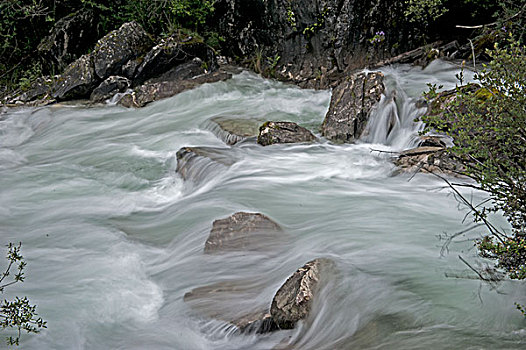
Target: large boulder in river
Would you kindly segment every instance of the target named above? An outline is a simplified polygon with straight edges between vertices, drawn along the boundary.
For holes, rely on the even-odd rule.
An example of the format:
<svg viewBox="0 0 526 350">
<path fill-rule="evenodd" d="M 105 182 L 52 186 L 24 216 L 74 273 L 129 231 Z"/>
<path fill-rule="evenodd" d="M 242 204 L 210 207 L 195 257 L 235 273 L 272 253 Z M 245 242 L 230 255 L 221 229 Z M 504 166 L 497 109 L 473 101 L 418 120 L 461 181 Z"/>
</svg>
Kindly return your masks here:
<svg viewBox="0 0 526 350">
<path fill-rule="evenodd" d="M 306 318 L 310 313 L 313 301 L 321 287 L 320 283 L 333 268 L 335 263 L 332 260 L 324 258 L 317 258 L 307 263 L 296 271 L 280 288 L 275 295 L 272 302 L 270 312 L 272 318 L 279 328 L 284 329 L 290 329 L 294 328 L 297 322 Z"/>
<path fill-rule="evenodd" d="M 262 244 L 266 244 L 269 240 L 278 239 L 282 231 L 279 225 L 266 216 L 260 213 L 238 212 L 226 218 L 214 221 L 213 226 L 204 248 L 205 253 L 210 253 L 222 251 L 240 250 L 247 249 L 255 249 L 261 247 Z"/>
<path fill-rule="evenodd" d="M 316 137 L 307 129 L 296 124 L 297 123 L 279 121 L 275 122 L 271 121 L 267 121 L 259 127 L 259 133 L 257 141 L 260 145 L 265 146 L 281 143 L 296 143 L 311 142 L 316 140 Z"/>
<path fill-rule="evenodd" d="M 124 24 L 118 29 L 112 31 L 99 40 L 92 54 L 95 73 L 98 78 L 102 80 L 111 75 L 120 74 L 122 66 L 130 60 L 140 56 L 146 53 L 148 49 L 152 46 L 153 42 L 150 37 L 142 27 L 143 26 L 133 21 Z"/>
<path fill-rule="evenodd" d="M 362 72 L 350 76 L 345 79 L 333 90 L 329 110 L 322 125 L 321 131 L 323 136 L 330 140 L 337 142 L 352 142 L 359 138 L 364 130 L 371 112 L 380 100 L 385 88 L 383 81 L 383 74 L 379 72 L 370 73 Z"/>
</svg>

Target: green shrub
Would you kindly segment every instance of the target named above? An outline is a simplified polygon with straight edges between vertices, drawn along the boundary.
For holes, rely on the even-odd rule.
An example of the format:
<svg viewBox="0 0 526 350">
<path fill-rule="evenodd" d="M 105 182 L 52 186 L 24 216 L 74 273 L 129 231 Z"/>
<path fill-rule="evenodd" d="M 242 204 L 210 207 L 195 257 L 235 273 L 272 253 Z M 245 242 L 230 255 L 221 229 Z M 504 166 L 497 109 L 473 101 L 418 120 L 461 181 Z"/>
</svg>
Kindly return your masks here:
<svg viewBox="0 0 526 350">
<path fill-rule="evenodd" d="M 10 336 L 6 338 L 8 345 L 19 345 L 20 338 L 22 330 L 28 333 L 39 333 L 42 328 L 46 328 L 46 322 L 36 314 L 36 306 L 31 304 L 27 297 L 16 297 L 12 300 L 5 299 L 0 305 L 0 326 L 4 329 L 16 329 L 17 336 Z M 17 283 L 23 282 L 25 278 L 24 274 L 24 270 L 26 263 L 22 255 L 20 254 L 21 244 L 15 245 L 11 243 L 8 246 L 8 252 L 6 257 L 8 264 L 4 271 L 0 276 L 0 293 L 4 292 L 5 288 Z M 15 268 L 15 273 L 11 270 Z"/>
<path fill-rule="evenodd" d="M 455 145 L 449 151 L 461 160 L 466 169 L 464 174 L 475 180 L 478 188 L 488 193 L 492 200 L 481 207 L 472 208 L 475 220 L 484 222 L 491 234 L 476 242 L 481 256 L 497 260 L 497 267 L 504 271 L 512 279 L 526 279 L 526 106 L 526 48 L 510 35 L 505 45 L 495 45 L 495 49 L 486 51 L 492 61 L 474 76 L 479 86 L 477 89 L 466 89 L 461 86 L 457 87 L 456 100 L 442 113 L 424 117 L 427 129 L 445 130 L 454 140 Z M 498 230 L 487 221 L 487 215 L 493 212 L 502 212 L 512 227 L 509 231 Z"/>
</svg>

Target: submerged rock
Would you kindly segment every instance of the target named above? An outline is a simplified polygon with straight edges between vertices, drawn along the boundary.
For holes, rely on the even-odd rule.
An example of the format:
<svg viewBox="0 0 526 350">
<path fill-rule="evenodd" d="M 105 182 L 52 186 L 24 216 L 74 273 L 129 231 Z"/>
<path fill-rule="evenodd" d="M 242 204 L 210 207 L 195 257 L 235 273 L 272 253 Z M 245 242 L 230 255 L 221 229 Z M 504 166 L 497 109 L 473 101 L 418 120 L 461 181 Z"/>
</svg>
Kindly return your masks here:
<svg viewBox="0 0 526 350">
<path fill-rule="evenodd" d="M 320 281 L 326 277 L 326 273 L 333 269 L 334 263 L 332 260 L 324 258 L 317 258 L 307 263 L 296 271 L 280 288 L 275 295 L 272 301 L 270 312 L 272 319 L 280 329 L 293 329 L 298 321 L 307 318 L 311 310 L 312 304 L 320 288 Z"/>
<path fill-rule="evenodd" d="M 278 326 L 277 325 L 272 318 L 269 312 L 265 311 L 260 311 L 262 312 L 257 312 L 248 314 L 238 319 L 232 321 L 233 324 L 237 326 L 238 330 L 242 333 L 256 333 L 260 334 L 272 332 L 278 330 Z"/>
<path fill-rule="evenodd" d="M 182 147 L 177 153 L 177 165 L 176 172 L 180 174 L 183 179 L 198 182 L 209 176 L 213 176 L 219 171 L 223 170 L 235 163 L 236 159 L 231 149 L 227 148 L 197 147 Z"/>
<path fill-rule="evenodd" d="M 330 140 L 337 142 L 352 142 L 360 137 L 365 128 L 372 109 L 378 104 L 385 89 L 383 82 L 383 74 L 379 72 L 369 73 L 362 72 L 350 76 L 342 81 L 334 90 L 332 94 L 329 110 L 323 122 L 321 130 L 323 136 Z"/>
<path fill-rule="evenodd" d="M 263 305 L 257 305 L 255 302 L 264 287 L 259 280 L 244 280 L 240 281 L 226 281 L 196 288 L 184 295 L 184 301 L 195 310 L 208 317 L 224 321 L 229 323 L 236 327 L 238 332 L 245 333 L 265 333 L 277 330 L 277 326 L 273 321 L 267 307 Z"/>
<path fill-rule="evenodd" d="M 292 122 L 284 122 L 280 121 L 276 122 L 268 121 L 260 126 L 259 133 L 257 141 L 260 145 L 265 146 L 281 143 L 294 143 L 311 142 L 316 140 L 316 137 L 307 129 Z"/>
<path fill-rule="evenodd" d="M 131 82 L 127 78 L 119 76 L 110 76 L 105 80 L 96 88 L 91 93 L 90 99 L 95 102 L 102 102 L 110 98 L 116 94 L 116 93 L 123 92 L 130 87 Z"/>
<path fill-rule="evenodd" d="M 334 271 L 335 265 L 332 260 L 325 258 L 317 258 L 307 263 L 292 274 L 276 293 L 269 308 L 254 303 L 264 287 L 260 278 L 244 281 L 233 281 L 221 282 L 206 286 L 197 288 L 185 294 L 184 299 L 191 307 L 212 318 L 220 319 L 236 326 L 237 330 L 244 333 L 265 333 L 283 329 L 293 329 L 298 321 L 306 319 L 311 312 L 312 304 L 330 273 Z"/>
<path fill-rule="evenodd" d="M 205 253 L 211 253 L 223 251 L 260 248 L 262 244 L 268 243 L 268 240 L 276 239 L 282 232 L 281 227 L 276 223 L 266 216 L 260 213 L 238 212 L 224 219 L 215 220 L 211 231 L 204 248 Z"/>
<path fill-rule="evenodd" d="M 461 163 L 448 153 L 446 148 L 442 146 L 438 147 L 422 146 L 402 152 L 399 157 L 395 160 L 395 164 L 400 168 L 394 174 L 407 172 L 408 173 L 424 172 L 429 173 L 444 173 L 450 175 L 458 175 L 465 169 Z"/>
<path fill-rule="evenodd" d="M 249 119 L 230 117 L 219 116 L 219 117 L 210 118 L 208 127 L 215 135 L 228 145 L 232 145 L 252 137 L 257 137 L 259 132 L 259 128 L 263 121 L 258 119 Z"/>
</svg>

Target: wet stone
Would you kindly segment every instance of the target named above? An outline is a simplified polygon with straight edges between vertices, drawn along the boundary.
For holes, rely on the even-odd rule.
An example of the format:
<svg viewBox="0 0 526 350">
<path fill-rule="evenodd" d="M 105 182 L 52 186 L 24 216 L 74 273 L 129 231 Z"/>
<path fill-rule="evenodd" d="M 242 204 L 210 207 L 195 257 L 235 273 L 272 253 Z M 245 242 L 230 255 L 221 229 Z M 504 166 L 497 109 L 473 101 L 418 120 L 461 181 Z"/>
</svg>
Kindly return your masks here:
<svg viewBox="0 0 526 350">
<path fill-rule="evenodd" d="M 219 116 L 210 119 L 207 126 L 216 136 L 228 145 L 233 145 L 249 138 L 254 138 L 258 136 L 259 131 L 259 127 L 263 122 L 265 120 L 257 119 L 249 119 Z"/>
<path fill-rule="evenodd" d="M 407 173 L 415 173 L 419 172 L 428 173 L 440 173 L 455 176 L 459 176 L 464 169 L 464 168 L 460 161 L 448 153 L 445 147 L 427 146 L 422 146 L 402 152 L 399 157 L 395 160 L 395 164 L 398 168 L 394 174 Z"/>
<path fill-rule="evenodd" d="M 177 153 L 177 165 L 176 172 L 180 174 L 183 179 L 198 182 L 204 179 L 208 176 L 213 176 L 217 174 L 217 172 L 224 170 L 236 162 L 235 156 L 232 150 L 228 148 L 196 147 L 182 147 Z"/>
<path fill-rule="evenodd" d="M 293 329 L 298 321 L 305 319 L 309 316 L 314 298 L 316 297 L 328 273 L 334 269 L 334 261 L 324 258 L 317 258 L 307 263 L 296 271 L 280 288 L 275 295 L 272 302 L 270 312 L 272 318 L 276 324 L 281 329 Z"/>
<path fill-rule="evenodd" d="M 345 79 L 334 89 L 331 99 L 330 106 L 322 125 L 322 135 L 328 139 L 335 142 L 353 142 L 361 136 L 366 126 L 371 113 L 372 109 L 376 107 L 385 89 L 383 82 L 384 75 L 378 71 L 371 73 L 358 73 L 350 76 Z"/>
<path fill-rule="evenodd" d="M 196 58 L 191 61 L 179 65 L 170 70 L 159 77 L 149 80 L 143 84 L 135 88 L 132 93 L 124 96 L 118 103 L 125 107 L 133 107 L 137 108 L 142 107 L 154 101 L 173 96 L 180 93 L 197 87 L 206 83 L 212 83 L 229 79 L 233 76 L 223 71 L 218 70 L 210 73 L 206 73 L 199 58 Z"/>
<path fill-rule="evenodd" d="M 307 129 L 292 122 L 275 121 L 268 121 L 260 126 L 257 142 L 261 145 L 264 146 L 283 143 L 303 143 L 316 141 L 316 137 Z"/>
<path fill-rule="evenodd" d="M 211 253 L 227 251 L 259 248 L 268 243 L 268 240 L 277 239 L 281 236 L 282 230 L 279 225 L 266 216 L 260 213 L 256 213 L 238 212 L 226 218 L 214 221 L 211 231 L 204 248 L 205 253 Z"/>
<path fill-rule="evenodd" d="M 267 306 L 263 305 L 254 305 L 254 299 L 258 298 L 262 288 L 261 281 L 257 280 L 243 280 L 239 281 L 228 281 L 220 282 L 201 287 L 196 288 L 184 295 L 184 300 L 190 307 L 202 315 L 227 322 L 236 327 L 238 332 L 245 333 L 263 333 L 272 331 L 277 329 L 277 328 L 271 317 Z"/>
</svg>

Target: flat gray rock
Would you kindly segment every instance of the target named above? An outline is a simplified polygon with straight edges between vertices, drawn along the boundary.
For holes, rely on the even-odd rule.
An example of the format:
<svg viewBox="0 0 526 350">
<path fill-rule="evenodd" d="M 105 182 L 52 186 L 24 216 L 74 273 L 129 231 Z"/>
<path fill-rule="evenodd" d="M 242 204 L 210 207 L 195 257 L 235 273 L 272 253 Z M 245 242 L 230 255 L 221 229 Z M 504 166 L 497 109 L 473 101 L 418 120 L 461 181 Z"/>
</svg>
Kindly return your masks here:
<svg viewBox="0 0 526 350">
<path fill-rule="evenodd" d="M 268 121 L 260 126 L 257 142 L 262 146 L 266 146 L 274 144 L 287 143 L 301 143 L 312 142 L 316 140 L 316 137 L 307 129 L 292 122 L 276 121 Z"/>
<path fill-rule="evenodd" d="M 214 221 L 211 231 L 204 248 L 205 253 L 209 253 L 249 249 L 258 249 L 272 244 L 273 240 L 279 240 L 282 235 L 282 230 L 279 225 L 266 216 L 260 213 L 238 212 L 226 218 Z"/>
</svg>

